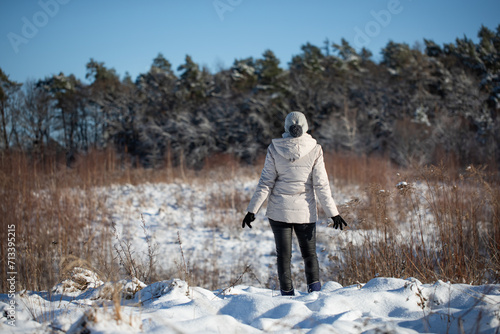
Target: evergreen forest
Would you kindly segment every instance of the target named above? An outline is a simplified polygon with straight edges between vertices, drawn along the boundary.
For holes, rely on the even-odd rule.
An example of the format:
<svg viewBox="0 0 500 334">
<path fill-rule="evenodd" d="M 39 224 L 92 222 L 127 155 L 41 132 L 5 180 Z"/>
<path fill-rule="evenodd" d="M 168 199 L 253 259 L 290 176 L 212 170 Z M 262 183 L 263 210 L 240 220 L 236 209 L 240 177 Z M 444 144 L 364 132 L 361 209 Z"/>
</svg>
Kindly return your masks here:
<svg viewBox="0 0 500 334">
<path fill-rule="evenodd" d="M 85 82 L 71 74 L 63 73 L 21 83 L 10 80 L 9 75 L 0 69 L 0 151 L 5 152 L 25 152 L 34 159 L 61 157 L 69 167 L 80 156 L 84 156 L 93 150 L 111 149 L 133 166 L 157 168 L 169 163 L 186 165 L 191 168 L 201 168 L 208 157 L 226 153 L 250 164 L 263 155 L 272 138 L 280 137 L 283 131 L 283 121 L 287 113 L 295 110 L 304 112 L 309 122 L 310 131 L 326 151 L 383 156 L 402 166 L 438 163 L 445 158 L 460 164 L 500 164 L 500 24 L 495 31 L 483 26 L 478 29 L 477 43 L 465 36 L 442 46 L 426 39 L 411 45 L 390 41 L 380 52 L 379 62 L 367 48 L 357 51 L 344 38 L 336 44 L 326 40 L 323 45 L 303 44 L 287 65 L 281 63 L 272 50 L 267 50 L 258 58 L 235 59 L 230 67 L 211 71 L 187 55 L 183 64 L 174 69 L 166 56 L 160 53 L 154 58 L 149 71 L 133 78 L 129 75 L 121 77 L 107 64 L 91 58 L 86 65 Z"/>
</svg>

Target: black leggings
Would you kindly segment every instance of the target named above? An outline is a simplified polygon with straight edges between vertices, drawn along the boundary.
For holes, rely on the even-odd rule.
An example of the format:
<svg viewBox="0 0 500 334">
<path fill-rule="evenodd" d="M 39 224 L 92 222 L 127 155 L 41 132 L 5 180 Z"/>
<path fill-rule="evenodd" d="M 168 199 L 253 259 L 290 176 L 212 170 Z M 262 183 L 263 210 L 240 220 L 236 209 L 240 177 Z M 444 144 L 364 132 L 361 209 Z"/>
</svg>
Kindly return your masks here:
<svg viewBox="0 0 500 334">
<path fill-rule="evenodd" d="M 316 223 L 298 224 L 279 222 L 269 219 L 271 227 L 273 231 L 276 245 L 277 259 L 277 264 L 280 287 L 281 291 L 289 291 L 294 290 L 291 275 L 292 236 L 292 230 L 295 231 L 299 244 L 302 257 L 304 261 L 306 279 L 308 285 L 319 281 L 319 268 L 316 250 Z"/>
</svg>

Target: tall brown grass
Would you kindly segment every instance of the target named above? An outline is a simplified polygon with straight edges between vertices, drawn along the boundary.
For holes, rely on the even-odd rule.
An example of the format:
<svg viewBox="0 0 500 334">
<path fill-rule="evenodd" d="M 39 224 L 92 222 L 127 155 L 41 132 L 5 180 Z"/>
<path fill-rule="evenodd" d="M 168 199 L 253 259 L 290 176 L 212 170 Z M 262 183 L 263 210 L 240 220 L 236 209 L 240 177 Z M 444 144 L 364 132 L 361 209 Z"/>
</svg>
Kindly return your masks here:
<svg viewBox="0 0 500 334">
<path fill-rule="evenodd" d="M 17 254 L 16 258 L 17 290 L 49 290 L 68 275 L 75 266 L 84 267 L 96 271 L 103 280 L 113 280 L 124 276 L 133 276 L 149 283 L 163 275 L 178 275 L 179 271 L 156 272 L 155 259 L 156 253 L 143 219 L 142 225 L 148 244 L 148 254 L 147 263 L 136 257 L 130 243 L 113 229 L 111 215 L 106 206 L 106 193 L 95 192 L 95 188 L 115 184 L 130 184 L 135 185 L 147 182 L 197 182 L 208 187 L 212 180 L 229 180 L 240 168 L 236 159 L 229 156 L 218 156 L 206 162 L 207 167 L 202 170 L 190 170 L 181 165 L 175 167 L 167 160 L 164 168 L 154 169 L 132 168 L 132 163 L 117 155 L 112 150 L 92 151 L 78 157 L 71 167 L 67 166 L 64 157 L 46 156 L 42 159 L 17 152 L 3 152 L 0 156 L 0 214 L 2 221 L 0 228 L 0 240 L 7 240 L 8 226 L 15 225 Z M 206 226 L 216 228 L 230 226 L 248 199 L 248 195 L 238 192 L 229 185 L 224 189 L 212 189 L 207 206 L 210 215 Z M 201 265 L 195 263 L 190 270 L 199 278 L 196 282 L 215 287 L 219 282 L 215 247 L 212 262 Z M 7 270 L 0 270 L 0 291 L 7 291 Z M 7 269 L 7 246 L 0 248 L 0 266 Z"/>
<path fill-rule="evenodd" d="M 341 256 L 331 256 L 331 260 L 336 264 L 330 273 L 338 281 L 345 284 L 352 284 L 358 281 L 366 281 L 376 276 L 407 277 L 414 277 L 424 282 L 431 282 L 439 279 L 456 283 L 480 284 L 498 282 L 500 277 L 499 238 L 500 222 L 499 218 L 500 196 L 500 182 L 498 172 L 472 166 L 459 170 L 440 165 L 417 168 L 396 173 L 397 179 L 383 185 L 375 183 L 367 186 L 362 200 L 341 207 L 341 211 L 354 222 L 352 228 L 361 230 L 356 241 L 338 237 L 331 241 L 341 246 Z"/>
<path fill-rule="evenodd" d="M 15 224 L 17 253 L 16 257 L 18 289 L 47 290 L 61 278 L 68 263 L 77 262 L 102 269 L 110 257 L 109 221 L 104 203 L 106 199 L 104 195 L 98 197 L 90 191 L 92 187 L 108 183 L 107 176 L 118 171 L 117 166 L 110 165 L 112 152 L 96 152 L 85 159 L 81 159 L 74 168 L 67 168 L 55 156 L 41 160 L 32 158 L 20 153 L 3 153 L 0 162 L 0 182 L 1 186 L 0 199 L 0 215 L 2 219 L 0 234 L 1 240 L 6 240 L 6 226 Z M 2 268 L 6 268 L 6 249 L 2 246 L 0 257 Z M 0 287 L 4 290 L 6 272 L 2 270 Z M 105 270 L 110 274 L 114 270 Z"/>
<path fill-rule="evenodd" d="M 339 233 L 330 240 L 330 267 L 325 269 L 323 279 L 348 284 L 365 281 L 376 276 L 413 277 L 428 282 L 438 279 L 476 284 L 498 282 L 500 270 L 500 184 L 498 170 L 471 166 L 468 170 L 446 165 L 402 169 L 392 164 L 388 158 L 325 152 L 325 162 L 334 190 L 347 195 L 351 200 L 338 206 L 349 225 L 347 233 Z M 159 273 L 154 267 L 154 249 L 150 248 L 151 255 L 147 263 L 137 263 L 137 259 L 130 258 L 127 269 L 119 262 L 129 255 L 125 246 L 117 253 L 117 237 L 112 228 L 111 214 L 106 207 L 106 192 L 96 192 L 94 188 L 114 184 L 139 184 L 147 182 L 194 182 L 208 190 L 206 227 L 236 235 L 251 193 L 243 192 L 234 183 L 246 180 L 258 180 L 264 159 L 252 166 L 244 165 L 232 156 L 223 155 L 207 160 L 202 170 L 190 170 L 182 166 L 174 167 L 167 161 L 164 168 L 150 169 L 136 168 L 112 151 L 93 151 L 79 157 L 71 167 L 55 157 L 40 160 L 18 153 L 3 153 L 0 157 L 0 214 L 2 221 L 0 232 L 2 242 L 7 239 L 7 226 L 16 225 L 18 289 L 48 290 L 67 275 L 76 265 L 97 271 L 102 280 L 114 280 L 140 271 L 143 279 L 151 281 L 163 276 L 183 274 L 178 268 Z M 244 261 L 238 260 L 230 274 L 218 267 L 219 249 L 207 239 L 207 261 L 197 261 L 184 254 L 184 274 L 188 271 L 191 284 L 215 289 L 243 274 L 253 275 Z M 6 270 L 0 270 L 0 291 L 7 291 Z M 6 268 L 6 247 L 0 247 L 0 266 Z"/>
</svg>

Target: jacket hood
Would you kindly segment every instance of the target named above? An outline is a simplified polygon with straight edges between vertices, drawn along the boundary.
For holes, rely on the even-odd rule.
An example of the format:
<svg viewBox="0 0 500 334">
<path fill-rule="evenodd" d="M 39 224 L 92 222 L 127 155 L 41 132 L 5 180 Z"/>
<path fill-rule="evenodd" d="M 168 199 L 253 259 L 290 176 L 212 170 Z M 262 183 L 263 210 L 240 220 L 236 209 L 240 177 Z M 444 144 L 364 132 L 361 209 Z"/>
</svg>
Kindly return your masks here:
<svg viewBox="0 0 500 334">
<path fill-rule="evenodd" d="M 305 115 L 301 112 L 296 111 L 289 113 L 285 119 L 285 123 L 284 128 L 285 132 L 283 135 L 284 138 L 292 136 L 293 137 L 300 137 L 304 132 L 305 134 L 308 130 L 308 124 Z M 301 130 L 300 134 L 296 135 L 292 135 L 290 131 L 291 127 L 295 125 L 295 126 L 300 126 Z"/>
<path fill-rule="evenodd" d="M 317 141 L 308 134 L 306 133 L 301 136 L 296 138 L 290 137 L 273 139 L 272 143 L 279 155 L 280 155 L 286 159 L 292 161 L 298 160 L 303 157 L 309 153 L 316 147 Z"/>
</svg>

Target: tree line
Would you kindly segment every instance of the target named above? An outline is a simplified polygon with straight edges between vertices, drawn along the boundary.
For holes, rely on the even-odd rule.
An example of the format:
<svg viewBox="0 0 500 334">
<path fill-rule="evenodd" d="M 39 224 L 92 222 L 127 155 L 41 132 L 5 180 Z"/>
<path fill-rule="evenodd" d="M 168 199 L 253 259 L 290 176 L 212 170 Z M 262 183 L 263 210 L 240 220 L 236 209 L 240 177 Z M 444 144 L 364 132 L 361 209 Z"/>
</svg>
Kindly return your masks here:
<svg viewBox="0 0 500 334">
<path fill-rule="evenodd" d="M 432 163 L 449 154 L 462 164 L 499 161 L 500 130 L 498 117 L 500 108 L 500 24 L 494 32 L 483 25 L 478 31 L 478 44 L 465 36 L 447 44 L 438 45 L 429 39 L 411 46 L 391 41 L 381 50 L 381 61 L 374 62 L 372 53 L 364 48 L 357 52 L 344 38 L 338 43 L 325 42 L 321 47 L 306 42 L 284 69 L 272 50 L 266 50 L 260 58 L 236 59 L 230 68 L 221 69 L 214 73 L 198 65 L 188 54 L 175 73 L 170 63 L 161 53 L 154 59 L 148 72 L 138 75 L 135 80 L 128 75 L 122 78 L 102 62 L 91 59 L 86 65 L 86 84 L 72 74 L 61 74 L 21 83 L 14 82 L 0 69 L 0 107 L 1 111 L 0 148 L 2 152 L 17 151 L 29 152 L 33 157 L 40 158 L 56 154 L 65 154 L 69 165 L 79 156 L 92 149 L 114 148 L 118 153 L 130 158 L 134 165 L 158 167 L 169 161 L 199 168 L 207 157 L 220 153 L 230 154 L 250 163 L 264 152 L 271 139 L 282 135 L 284 118 L 289 111 L 298 110 L 306 113 L 312 134 L 327 150 L 345 150 L 360 154 L 384 154 L 400 165 Z"/>
</svg>

